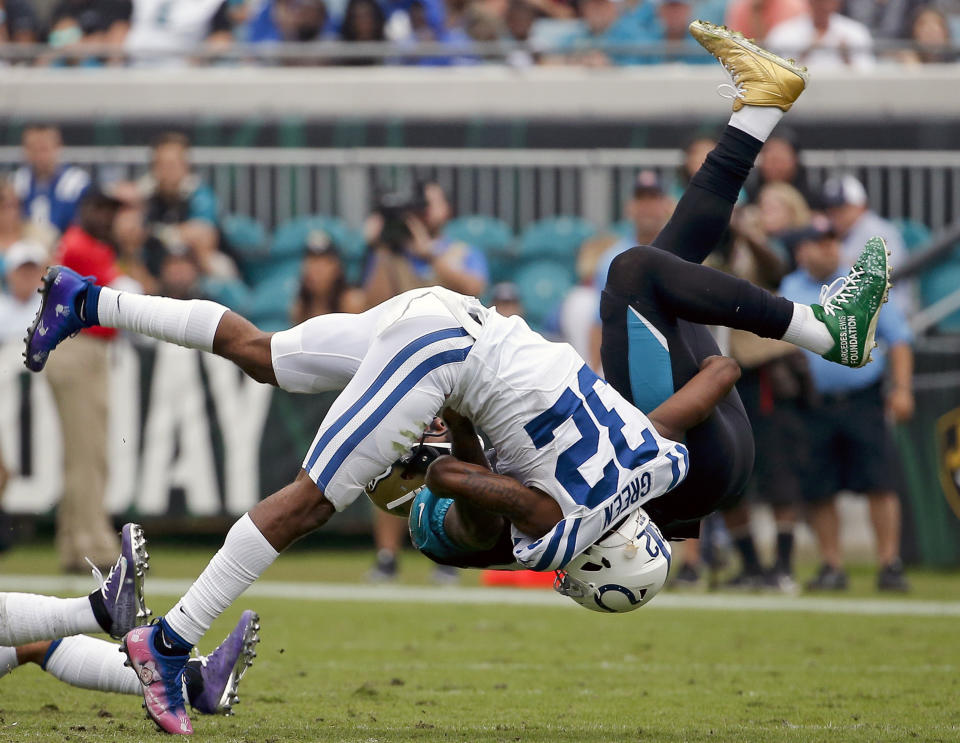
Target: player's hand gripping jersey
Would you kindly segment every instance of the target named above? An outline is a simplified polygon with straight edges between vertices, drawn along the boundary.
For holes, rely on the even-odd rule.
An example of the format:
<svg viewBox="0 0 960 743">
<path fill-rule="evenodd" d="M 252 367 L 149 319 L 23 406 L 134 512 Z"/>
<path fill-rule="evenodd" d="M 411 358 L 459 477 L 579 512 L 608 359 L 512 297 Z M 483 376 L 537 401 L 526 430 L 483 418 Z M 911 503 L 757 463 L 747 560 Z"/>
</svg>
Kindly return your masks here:
<svg viewBox="0 0 960 743">
<path fill-rule="evenodd" d="M 540 571 L 560 568 L 643 503 L 675 487 L 687 474 L 687 448 L 658 435 L 649 420 L 594 374 L 568 344 L 549 343 L 518 318 L 505 318 L 468 297 L 438 287 L 408 291 L 361 315 L 320 316 L 272 337 L 273 364 L 280 386 L 292 392 L 344 388 L 326 416 L 303 466 L 339 511 L 360 495 L 367 484 L 415 444 L 429 423 L 447 404 L 467 416 L 487 435 L 498 454 L 500 472 L 548 494 L 559 503 L 565 518 L 541 540 L 515 533 L 515 557 L 523 564 Z"/>
</svg>

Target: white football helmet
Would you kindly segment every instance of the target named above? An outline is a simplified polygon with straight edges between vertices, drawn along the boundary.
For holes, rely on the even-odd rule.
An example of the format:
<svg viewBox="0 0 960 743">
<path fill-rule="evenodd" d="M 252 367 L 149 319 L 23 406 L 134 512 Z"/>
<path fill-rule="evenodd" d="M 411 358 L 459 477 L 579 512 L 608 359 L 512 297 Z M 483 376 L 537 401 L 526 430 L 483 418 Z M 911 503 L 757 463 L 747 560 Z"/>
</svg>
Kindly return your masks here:
<svg viewBox="0 0 960 743">
<path fill-rule="evenodd" d="M 642 508 L 638 508 L 615 528 L 557 572 L 554 589 L 585 607 L 598 612 L 621 613 L 635 610 L 650 601 L 662 588 L 667 580 L 671 561 L 671 548 L 657 527 Z"/>
</svg>

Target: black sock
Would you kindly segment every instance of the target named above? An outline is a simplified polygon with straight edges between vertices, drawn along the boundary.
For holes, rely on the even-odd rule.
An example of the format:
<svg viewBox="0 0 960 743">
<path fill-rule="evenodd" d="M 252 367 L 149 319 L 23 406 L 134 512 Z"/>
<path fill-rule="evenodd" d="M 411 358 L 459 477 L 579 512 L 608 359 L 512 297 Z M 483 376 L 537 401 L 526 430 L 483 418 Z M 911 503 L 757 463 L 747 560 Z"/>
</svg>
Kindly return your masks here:
<svg viewBox="0 0 960 743">
<path fill-rule="evenodd" d="M 734 545 L 741 557 L 743 569 L 744 573 L 753 574 L 760 572 L 759 558 L 756 551 L 754 542 L 751 535 L 747 535 L 735 538 Z"/>
<path fill-rule="evenodd" d="M 204 687 L 203 677 L 201 671 L 202 666 L 200 660 L 193 658 L 187 662 L 184 672 L 187 702 L 194 706 L 194 700 L 198 698 L 203 693 Z"/>
<path fill-rule="evenodd" d="M 96 621 L 103 631 L 109 634 L 112 627 L 112 621 L 109 614 L 106 609 L 103 597 L 100 591 L 96 590 L 88 596 Z"/>
<path fill-rule="evenodd" d="M 187 644 L 167 626 L 165 621 L 162 618 L 159 623 L 159 630 L 154 637 L 154 647 L 159 654 L 166 656 L 181 656 L 189 653 L 191 646 Z"/>
<path fill-rule="evenodd" d="M 792 573 L 792 557 L 794 541 L 794 534 L 792 528 L 788 530 L 778 531 L 776 539 L 776 566 L 778 570 L 788 573 Z"/>
</svg>

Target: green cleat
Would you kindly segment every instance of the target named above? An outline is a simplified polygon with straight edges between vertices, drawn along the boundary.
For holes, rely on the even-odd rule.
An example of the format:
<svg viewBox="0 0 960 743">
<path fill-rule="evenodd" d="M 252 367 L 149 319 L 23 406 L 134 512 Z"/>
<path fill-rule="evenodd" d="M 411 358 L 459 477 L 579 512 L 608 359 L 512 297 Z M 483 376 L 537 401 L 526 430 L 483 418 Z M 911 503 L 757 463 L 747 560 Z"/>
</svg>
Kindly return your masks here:
<svg viewBox="0 0 960 743">
<path fill-rule="evenodd" d="M 881 307 L 887 300 L 891 284 L 889 280 L 890 268 L 888 260 L 889 252 L 882 237 L 874 237 L 869 239 L 849 274 L 822 288 L 820 295 L 820 303 L 811 306 L 815 316 L 824 323 L 835 340 L 835 345 L 830 351 L 822 355 L 824 359 L 855 368 L 862 367 L 871 360 L 871 352 L 877 345 L 874 338 Z"/>
</svg>

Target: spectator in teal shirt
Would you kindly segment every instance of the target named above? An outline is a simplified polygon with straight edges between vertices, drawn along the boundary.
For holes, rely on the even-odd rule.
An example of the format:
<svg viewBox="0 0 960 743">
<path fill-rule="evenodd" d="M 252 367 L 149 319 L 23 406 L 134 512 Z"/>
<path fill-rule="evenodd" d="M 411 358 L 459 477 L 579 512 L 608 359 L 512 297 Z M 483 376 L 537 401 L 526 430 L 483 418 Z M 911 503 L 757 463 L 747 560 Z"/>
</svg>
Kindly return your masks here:
<svg viewBox="0 0 960 743">
<path fill-rule="evenodd" d="M 646 40 L 650 42 L 668 43 L 677 45 L 677 51 L 672 51 L 662 54 L 645 56 L 639 63 L 648 64 L 680 63 L 687 64 L 699 64 L 714 63 L 714 58 L 701 47 L 688 33 L 688 25 L 698 17 L 693 11 L 695 4 L 685 0 L 652 0 L 643 4 L 640 8 L 656 7 L 656 14 L 651 13 L 651 19 L 645 30 Z"/>
<path fill-rule="evenodd" d="M 220 250 L 220 233 L 218 223 L 218 204 L 214 192 L 195 174 L 191 172 L 189 153 L 190 141 L 182 134 L 171 132 L 160 136 L 153 145 L 150 175 L 144 181 L 146 201 L 146 220 L 150 234 L 162 243 L 168 252 L 180 255 L 189 254 L 203 274 L 229 278 L 237 273 L 232 261 Z"/>
<path fill-rule="evenodd" d="M 621 51 L 619 47 L 626 47 L 646 41 L 646 34 L 641 24 L 649 14 L 644 11 L 646 4 L 642 4 L 636 9 L 623 13 L 622 3 L 611 0 L 579 0 L 579 9 L 582 19 L 580 28 L 561 42 L 559 51 L 577 63 L 593 66 L 628 65 L 642 63 L 642 57 L 636 53 Z"/>
</svg>

